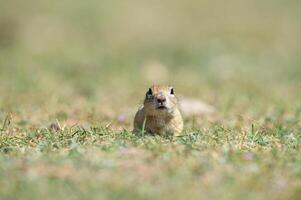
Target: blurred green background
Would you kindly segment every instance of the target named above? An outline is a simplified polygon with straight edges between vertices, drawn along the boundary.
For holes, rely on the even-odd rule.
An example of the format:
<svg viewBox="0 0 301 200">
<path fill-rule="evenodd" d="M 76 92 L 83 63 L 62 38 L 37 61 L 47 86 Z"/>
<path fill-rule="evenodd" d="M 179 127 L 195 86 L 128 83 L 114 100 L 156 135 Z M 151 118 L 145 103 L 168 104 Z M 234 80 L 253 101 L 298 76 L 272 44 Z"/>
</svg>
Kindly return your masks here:
<svg viewBox="0 0 301 200">
<path fill-rule="evenodd" d="M 178 0 L 81 0 L 18 0 L 8 1 L 0 0 L 0 199 L 181 199 L 300 199 L 301 193 L 301 55 L 301 2 L 297 0 L 231 0 L 227 1 L 191 0 L 182 1 Z M 212 105 L 217 112 L 198 116 L 184 116 L 185 127 L 183 135 L 171 141 L 162 137 L 138 136 L 131 134 L 133 117 L 149 86 L 154 83 L 172 84 L 178 97 L 192 97 Z"/>
<path fill-rule="evenodd" d="M 87 110 L 100 110 L 98 116 L 103 115 L 106 109 L 109 118 L 129 107 L 135 107 L 143 98 L 145 88 L 154 83 L 165 83 L 174 85 L 179 95 L 196 96 L 214 105 L 221 111 L 226 111 L 242 102 L 255 106 L 258 110 L 266 108 L 266 104 L 286 102 L 286 108 L 295 107 L 300 96 L 301 48 L 300 36 L 301 32 L 300 17 L 301 4 L 298 0 L 283 1 L 262 0 L 246 1 L 235 0 L 227 1 L 205 1 L 193 0 L 183 1 L 173 0 L 159 1 L 129 0 L 121 1 L 103 0 L 73 1 L 69 0 L 57 1 L 1 1 L 0 10 L 0 101 L 2 110 L 29 113 L 22 117 L 30 120 L 34 115 L 39 119 L 47 120 L 56 118 L 57 113 L 66 112 L 73 105 L 83 112 Z M 40 120 L 32 119 L 31 123 Z"/>
</svg>

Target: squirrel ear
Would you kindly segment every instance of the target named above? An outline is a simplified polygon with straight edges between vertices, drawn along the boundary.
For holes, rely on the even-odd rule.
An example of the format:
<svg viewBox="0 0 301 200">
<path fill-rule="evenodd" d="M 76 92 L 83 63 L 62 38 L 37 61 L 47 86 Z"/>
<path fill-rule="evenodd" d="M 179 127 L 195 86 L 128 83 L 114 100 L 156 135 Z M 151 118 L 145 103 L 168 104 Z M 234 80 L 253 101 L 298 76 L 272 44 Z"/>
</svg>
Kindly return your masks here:
<svg viewBox="0 0 301 200">
<path fill-rule="evenodd" d="M 176 94 L 174 92 L 174 88 L 172 87 L 171 86 L 170 93 L 172 95 Z"/>
</svg>

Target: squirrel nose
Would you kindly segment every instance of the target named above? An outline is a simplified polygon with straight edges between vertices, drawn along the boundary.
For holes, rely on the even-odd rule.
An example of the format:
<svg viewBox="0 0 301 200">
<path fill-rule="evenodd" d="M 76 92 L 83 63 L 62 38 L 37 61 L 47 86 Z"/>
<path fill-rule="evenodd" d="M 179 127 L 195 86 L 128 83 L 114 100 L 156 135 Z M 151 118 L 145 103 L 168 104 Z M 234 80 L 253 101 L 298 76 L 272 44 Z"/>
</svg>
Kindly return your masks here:
<svg viewBox="0 0 301 200">
<path fill-rule="evenodd" d="M 163 96 L 159 96 L 161 97 L 157 97 L 157 99 L 158 103 L 162 104 L 166 102 L 166 98 Z"/>
</svg>

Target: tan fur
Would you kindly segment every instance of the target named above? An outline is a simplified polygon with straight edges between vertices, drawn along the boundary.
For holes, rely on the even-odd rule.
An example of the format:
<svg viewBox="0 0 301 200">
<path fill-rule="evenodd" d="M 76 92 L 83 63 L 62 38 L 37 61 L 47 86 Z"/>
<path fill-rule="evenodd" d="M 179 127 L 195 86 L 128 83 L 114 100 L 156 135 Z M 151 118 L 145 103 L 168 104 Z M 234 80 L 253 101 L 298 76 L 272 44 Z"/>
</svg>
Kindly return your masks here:
<svg viewBox="0 0 301 200">
<path fill-rule="evenodd" d="M 155 85 L 150 88 L 152 92 L 152 96 L 147 93 L 144 101 L 144 105 L 137 111 L 134 121 L 134 133 L 140 132 L 143 128 L 144 120 L 145 122 L 145 131 L 150 134 L 169 135 L 178 135 L 182 132 L 183 128 L 183 120 L 177 104 L 177 100 L 175 96 L 171 94 L 172 87 Z M 164 109 L 158 109 L 159 103 L 157 102 L 161 99 L 166 99 L 164 103 Z"/>
</svg>

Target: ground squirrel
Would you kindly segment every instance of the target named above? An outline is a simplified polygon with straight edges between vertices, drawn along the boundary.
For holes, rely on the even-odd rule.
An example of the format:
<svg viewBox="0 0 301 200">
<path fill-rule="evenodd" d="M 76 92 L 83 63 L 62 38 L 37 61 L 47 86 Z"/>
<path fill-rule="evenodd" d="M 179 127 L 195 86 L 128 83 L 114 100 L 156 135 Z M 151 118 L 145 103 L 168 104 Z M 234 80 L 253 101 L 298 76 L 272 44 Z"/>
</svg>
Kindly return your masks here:
<svg viewBox="0 0 301 200">
<path fill-rule="evenodd" d="M 163 86 L 155 85 L 148 89 L 146 94 L 143 106 L 139 108 L 134 119 L 134 128 L 133 132 L 136 133 L 141 132 L 142 128 L 148 133 L 153 134 L 157 134 L 167 136 L 174 135 L 178 135 L 182 132 L 183 128 L 183 120 L 177 104 L 177 100 L 175 96 L 174 88 L 169 86 Z"/>
</svg>

